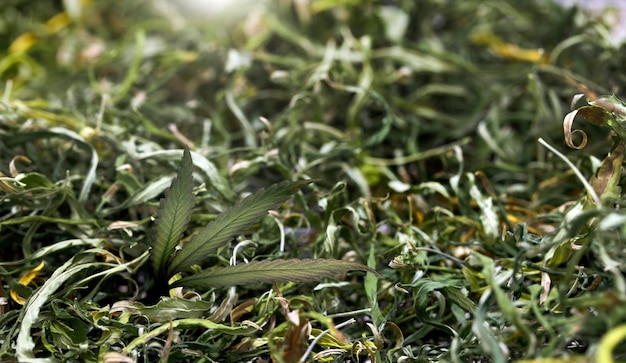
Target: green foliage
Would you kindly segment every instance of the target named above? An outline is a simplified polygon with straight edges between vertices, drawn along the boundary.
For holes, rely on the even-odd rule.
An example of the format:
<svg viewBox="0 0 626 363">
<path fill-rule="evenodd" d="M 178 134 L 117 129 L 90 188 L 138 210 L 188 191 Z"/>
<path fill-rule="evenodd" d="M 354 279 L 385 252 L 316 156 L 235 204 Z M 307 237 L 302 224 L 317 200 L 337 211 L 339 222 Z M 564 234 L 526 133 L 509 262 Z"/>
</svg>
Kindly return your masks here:
<svg viewBox="0 0 626 363">
<path fill-rule="evenodd" d="M 167 271 L 169 276 L 183 271 L 189 267 L 200 264 L 235 237 L 241 234 L 252 224 L 257 222 L 291 195 L 312 181 L 285 182 L 271 186 L 247 197 L 218 216 L 205 227 L 195 233 L 177 249 L 186 226 L 191 217 L 194 202 L 192 173 L 193 167 L 190 152 L 185 149 L 177 176 L 172 182 L 171 188 L 165 192 L 165 198 L 161 200 L 161 207 L 158 212 L 155 224 L 151 255 L 155 276 L 163 275 L 163 271 Z M 203 271 L 176 281 L 175 285 L 204 289 L 215 287 L 290 281 L 299 282 L 316 281 L 352 270 L 368 270 L 364 265 L 332 259 L 294 260 L 277 261 L 257 261 L 246 264 L 226 267 Z"/>
<path fill-rule="evenodd" d="M 286 182 L 275 185 L 249 196 L 228 210 L 218 215 L 215 221 L 210 222 L 206 227 L 193 234 L 189 240 L 184 243 L 180 251 L 174 256 L 168 269 L 171 274 L 182 271 L 188 267 L 200 263 L 237 235 L 241 234 L 248 226 L 256 222 L 267 214 L 268 210 L 275 208 L 288 197 L 310 181 Z"/>
<path fill-rule="evenodd" d="M 346 272 L 350 270 L 368 270 L 362 264 L 345 261 L 328 259 L 300 260 L 293 259 L 291 260 L 257 261 L 233 266 L 203 271 L 177 281 L 174 285 L 205 289 L 209 287 L 228 286 L 277 282 L 310 282 L 332 277 Z"/>
<path fill-rule="evenodd" d="M 153 235 L 151 258 L 155 275 L 161 275 L 163 271 L 167 271 L 169 259 L 173 254 L 181 239 L 191 217 L 192 210 L 194 205 L 193 184 L 193 166 L 189 150 L 185 149 L 183 155 L 180 168 L 176 178 L 172 182 L 171 188 L 165 192 L 165 198 L 161 199 L 161 206 L 157 214 Z"/>
</svg>

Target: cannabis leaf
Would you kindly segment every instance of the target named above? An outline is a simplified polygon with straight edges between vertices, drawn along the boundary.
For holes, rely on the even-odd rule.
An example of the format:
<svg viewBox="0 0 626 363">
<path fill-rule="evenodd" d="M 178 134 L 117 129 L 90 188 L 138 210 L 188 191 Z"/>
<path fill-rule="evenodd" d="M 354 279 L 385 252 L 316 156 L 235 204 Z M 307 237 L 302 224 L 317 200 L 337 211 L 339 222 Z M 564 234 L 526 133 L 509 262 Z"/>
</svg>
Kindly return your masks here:
<svg viewBox="0 0 626 363">
<path fill-rule="evenodd" d="M 165 272 L 169 257 L 171 256 L 183 235 L 183 233 L 189 222 L 194 204 L 193 185 L 193 164 L 189 150 L 185 148 L 177 177 L 173 181 L 171 187 L 165 193 L 165 198 L 161 199 L 156 221 L 153 230 L 152 247 L 151 258 L 154 271 L 157 276 L 161 275 Z"/>
<path fill-rule="evenodd" d="M 376 272 L 359 263 L 332 259 L 291 259 L 287 260 L 258 261 L 203 271 L 176 281 L 173 285 L 199 289 L 215 287 L 278 282 L 303 282 L 319 280 L 352 270 Z"/>
<path fill-rule="evenodd" d="M 296 182 L 283 182 L 269 187 L 247 197 L 231 208 L 221 214 L 191 238 L 174 257 L 168 269 L 170 276 L 188 267 L 199 263 L 246 229 L 250 225 L 256 222 L 266 215 L 270 209 L 275 208 L 292 194 L 311 181 L 298 181 Z"/>
</svg>

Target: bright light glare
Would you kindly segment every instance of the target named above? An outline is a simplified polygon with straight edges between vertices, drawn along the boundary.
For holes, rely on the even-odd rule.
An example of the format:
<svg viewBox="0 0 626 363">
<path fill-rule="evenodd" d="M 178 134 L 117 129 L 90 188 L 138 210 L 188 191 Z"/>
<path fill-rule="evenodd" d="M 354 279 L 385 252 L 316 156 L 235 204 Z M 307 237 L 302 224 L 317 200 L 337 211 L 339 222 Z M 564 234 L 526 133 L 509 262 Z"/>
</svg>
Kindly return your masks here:
<svg viewBox="0 0 626 363">
<path fill-rule="evenodd" d="M 175 0 L 176 5 L 182 10 L 184 14 L 195 16 L 210 16 L 221 15 L 227 13 L 231 14 L 236 13 L 248 13 L 251 8 L 263 3 L 263 1 L 241 0 Z"/>
</svg>

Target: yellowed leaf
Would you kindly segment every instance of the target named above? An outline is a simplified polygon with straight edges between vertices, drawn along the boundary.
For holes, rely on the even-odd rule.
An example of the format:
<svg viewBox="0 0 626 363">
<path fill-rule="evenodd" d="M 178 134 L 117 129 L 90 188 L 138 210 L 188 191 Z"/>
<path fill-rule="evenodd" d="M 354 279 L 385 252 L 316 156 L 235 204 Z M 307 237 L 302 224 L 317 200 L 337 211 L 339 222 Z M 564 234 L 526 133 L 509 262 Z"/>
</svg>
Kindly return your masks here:
<svg viewBox="0 0 626 363">
<path fill-rule="evenodd" d="M 42 261 L 38 266 L 27 272 L 19 279 L 18 283 L 26 286 L 32 282 L 37 276 L 41 270 L 45 267 L 45 263 Z M 25 305 L 26 299 L 18 294 L 15 290 L 11 289 L 10 294 L 12 299 L 17 303 L 21 305 Z"/>
<path fill-rule="evenodd" d="M 55 15 L 48 20 L 45 24 L 46 31 L 51 34 L 56 33 L 66 27 L 71 21 L 69 16 L 66 12 L 62 12 Z"/>
<path fill-rule="evenodd" d="M 15 39 L 11 44 L 8 49 L 9 53 L 14 54 L 19 54 L 25 52 L 33 46 L 37 42 L 37 38 L 34 34 L 30 32 L 26 32 Z"/>
</svg>

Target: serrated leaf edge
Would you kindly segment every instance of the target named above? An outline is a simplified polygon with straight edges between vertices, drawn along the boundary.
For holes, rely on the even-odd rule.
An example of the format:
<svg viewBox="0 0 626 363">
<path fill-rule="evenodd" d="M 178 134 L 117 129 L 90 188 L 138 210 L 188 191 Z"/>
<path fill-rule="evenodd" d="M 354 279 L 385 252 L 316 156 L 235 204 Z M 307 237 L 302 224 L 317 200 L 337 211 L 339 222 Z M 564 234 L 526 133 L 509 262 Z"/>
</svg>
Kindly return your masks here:
<svg viewBox="0 0 626 363">
<path fill-rule="evenodd" d="M 182 286 L 190 288 L 206 288 L 247 284 L 282 282 L 299 282 L 318 281 L 324 278 L 330 278 L 339 274 L 354 270 L 372 272 L 378 275 L 376 271 L 360 263 L 333 259 L 288 259 L 284 260 L 259 261 L 202 271 L 193 275 L 183 278 L 175 282 L 173 286 Z"/>
<path fill-rule="evenodd" d="M 184 149 L 182 158 L 177 177 L 173 180 L 171 185 L 165 192 L 165 197 L 160 200 L 160 206 L 152 231 L 151 247 L 152 246 L 151 256 L 153 268 L 157 275 L 161 275 L 164 273 L 168 259 L 172 256 L 190 220 L 194 205 L 193 184 L 193 164 L 189 149 Z"/>
</svg>

